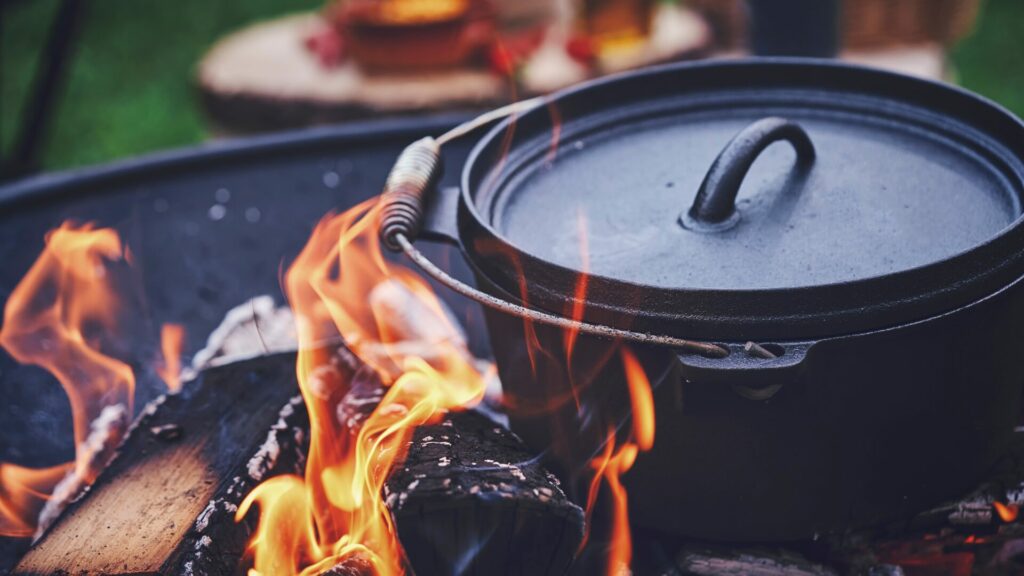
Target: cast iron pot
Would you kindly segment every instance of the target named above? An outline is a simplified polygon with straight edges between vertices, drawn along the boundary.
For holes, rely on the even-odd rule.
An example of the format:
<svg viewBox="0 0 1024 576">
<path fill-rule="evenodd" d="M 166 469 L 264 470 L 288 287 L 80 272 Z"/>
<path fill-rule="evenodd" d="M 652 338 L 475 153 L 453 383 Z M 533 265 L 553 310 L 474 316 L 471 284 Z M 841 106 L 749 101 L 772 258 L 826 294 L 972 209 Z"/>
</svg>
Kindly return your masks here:
<svg viewBox="0 0 1024 576">
<path fill-rule="evenodd" d="M 812 60 L 759 60 L 673 66 L 611 78 L 567 91 L 491 130 L 476 146 L 462 171 L 461 189 L 437 189 L 428 200 L 423 234 L 457 244 L 475 272 L 500 377 L 510 398 L 512 427 L 576 488 L 609 440 L 620 443 L 631 436 L 630 398 L 622 361 L 628 347 L 655 386 L 656 432 L 654 445 L 625 477 L 634 522 L 707 539 L 786 540 L 896 519 L 975 487 L 998 457 L 1017 419 L 1023 374 L 1024 230 L 1020 223 L 1024 193 L 1024 124 L 991 102 L 957 88 L 880 71 Z M 584 320 L 589 328 L 567 328 L 513 313 L 494 299 L 552 316 Z M 616 339 L 602 336 L 602 329 L 618 330 Z"/>
</svg>

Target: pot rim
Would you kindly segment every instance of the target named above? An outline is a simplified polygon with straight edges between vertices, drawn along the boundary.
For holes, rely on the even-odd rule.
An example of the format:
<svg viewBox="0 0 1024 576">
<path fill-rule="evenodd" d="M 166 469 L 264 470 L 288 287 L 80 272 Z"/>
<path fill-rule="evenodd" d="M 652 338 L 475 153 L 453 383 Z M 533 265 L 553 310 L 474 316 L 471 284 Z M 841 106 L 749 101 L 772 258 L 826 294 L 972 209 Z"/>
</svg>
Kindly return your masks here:
<svg viewBox="0 0 1024 576">
<path fill-rule="evenodd" d="M 773 338 L 810 339 L 875 330 L 926 318 L 959 307 L 993 293 L 1024 275 L 1024 230 L 1018 197 L 1016 219 L 984 242 L 931 263 L 849 281 L 788 288 L 730 289 L 665 289 L 589 273 L 585 321 L 677 337 L 716 340 Z M 458 215 L 459 242 L 466 257 L 497 286 L 546 311 L 561 315 L 571 308 L 579 272 L 532 255 L 501 235 L 479 211 L 475 199 L 480 184 L 493 173 L 491 158 L 503 158 L 502 147 L 514 126 L 550 122 L 548 106 L 562 102 L 579 102 L 592 95 L 624 86 L 636 90 L 643 84 L 671 78 L 674 85 L 728 90 L 782 76 L 782 86 L 808 89 L 825 86 L 832 91 L 877 98 L 884 96 L 934 114 L 933 123 L 947 116 L 953 128 L 966 125 L 987 138 L 989 161 L 1002 162 L 1016 188 L 1024 188 L 1024 122 L 1002 107 L 962 88 L 862 66 L 808 58 L 762 58 L 726 61 L 675 64 L 607 77 L 562 91 L 520 115 L 501 122 L 476 143 L 462 170 Z M 726 85 L 695 81 L 709 77 L 731 79 Z M 494 257 L 495 250 L 518 261 L 518 267 Z M 527 293 L 523 299 L 517 268 L 526 276 Z M 498 174 L 497 182 L 511 175 Z"/>
</svg>

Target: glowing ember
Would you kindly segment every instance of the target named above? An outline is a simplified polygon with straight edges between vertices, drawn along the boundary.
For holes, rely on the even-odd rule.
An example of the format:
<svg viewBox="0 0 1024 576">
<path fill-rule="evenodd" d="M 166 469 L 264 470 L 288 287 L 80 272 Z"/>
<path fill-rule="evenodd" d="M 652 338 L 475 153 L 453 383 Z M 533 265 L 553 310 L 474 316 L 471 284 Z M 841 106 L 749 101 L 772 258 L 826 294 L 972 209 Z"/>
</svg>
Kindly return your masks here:
<svg viewBox="0 0 1024 576">
<path fill-rule="evenodd" d="M 253 556 L 252 575 L 316 574 L 358 554 L 380 574 L 402 573 L 402 552 L 380 491 L 391 467 L 416 426 L 436 421 L 445 411 L 475 405 L 484 395 L 484 378 L 461 342 L 448 336 L 457 331 L 429 286 L 411 271 L 383 260 L 376 231 L 380 213 L 371 200 L 345 213 L 323 219 L 285 277 L 286 293 L 295 314 L 299 346 L 297 375 L 310 417 L 311 441 L 304 479 L 292 476 L 276 477 L 258 486 L 241 505 L 235 518 L 242 519 L 255 503 L 260 507 L 259 526 L 250 546 Z M 353 439 L 336 416 L 337 403 L 350 384 L 328 366 L 327 353 L 316 346 L 339 336 L 390 385 L 383 399 Z M 381 304 L 381 287 L 411 296 L 431 324 L 445 327 L 427 337 L 426 346 L 410 346 L 404 330 L 396 328 L 392 307 Z"/>
<path fill-rule="evenodd" d="M 1012 523 L 1017 519 L 1019 512 L 1019 506 L 1012 504 L 1005 504 L 997 501 L 993 502 L 993 506 L 1001 520 L 1006 523 Z"/>
<path fill-rule="evenodd" d="M 181 388 L 181 354 L 184 343 L 185 333 L 184 326 L 177 324 L 164 324 L 161 330 L 161 345 L 163 364 L 157 369 L 157 373 L 167 386 L 170 393 L 178 392 Z"/>
<path fill-rule="evenodd" d="M 98 447 L 87 441 L 91 424 L 107 406 L 120 405 L 127 408 L 119 413 L 126 418 L 130 416 L 135 377 L 128 365 L 103 353 L 100 349 L 111 335 L 118 333 L 120 312 L 116 266 L 130 260 L 114 230 L 65 224 L 48 234 L 44 251 L 9 297 L 5 308 L 0 343 L 19 363 L 38 365 L 55 375 L 70 399 L 76 449 L 73 484 L 92 482 L 102 465 L 94 460 Z M 71 463 L 37 471 L 4 464 L 0 476 L 0 534 L 23 535 L 31 533 L 36 523 L 36 516 L 47 500 L 47 496 L 72 468 Z"/>
</svg>

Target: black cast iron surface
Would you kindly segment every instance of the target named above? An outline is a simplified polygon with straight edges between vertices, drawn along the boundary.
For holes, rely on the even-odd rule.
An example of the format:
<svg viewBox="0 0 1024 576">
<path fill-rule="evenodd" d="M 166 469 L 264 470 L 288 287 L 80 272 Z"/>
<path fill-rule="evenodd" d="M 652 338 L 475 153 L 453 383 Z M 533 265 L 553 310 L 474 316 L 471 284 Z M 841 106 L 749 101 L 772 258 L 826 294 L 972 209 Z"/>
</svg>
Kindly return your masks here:
<svg viewBox="0 0 1024 576">
<path fill-rule="evenodd" d="M 583 264 L 580 236 L 588 238 L 590 266 L 583 319 L 620 328 L 728 343 L 732 355 L 711 359 L 666 348 L 631 346 L 648 377 L 655 381 L 656 443 L 628 475 L 631 517 L 638 525 L 693 537 L 739 541 L 795 540 L 900 519 L 969 488 L 988 474 L 1016 423 L 1024 370 L 1024 279 L 1024 230 L 1020 218 L 1024 186 L 1024 122 L 989 101 L 953 87 L 866 68 L 809 60 L 750 60 L 665 66 L 592 82 L 557 94 L 550 101 L 496 127 L 476 145 L 464 170 L 456 218 L 427 213 L 428 235 L 457 241 L 475 269 L 478 288 L 499 299 L 518 300 L 525 284 L 530 306 L 566 315 L 576 300 Z M 489 307 L 485 312 L 498 371 L 511 406 L 547 408 L 510 412 L 511 427 L 581 494 L 586 488 L 572 473 L 585 467 L 629 413 L 624 356 L 617 342 L 542 325 L 527 326 L 514 314 Z M 724 157 L 758 189 L 733 228 L 704 233 L 678 225 L 721 147 Z M 811 146 L 787 127 L 801 158 L 795 166 L 788 146 L 767 146 L 776 130 L 757 128 L 772 117 L 784 117 L 805 128 Z M 776 349 L 776 358 L 750 357 L 741 345 L 751 339 Z M 434 211 L 455 206 L 449 192 L 439 192 Z M 764 154 L 750 165 L 746 149 Z M 556 353 L 574 341 L 572 355 Z M 712 225 L 724 216 L 711 209 Z"/>
<path fill-rule="evenodd" d="M 722 340 L 835 336 L 897 325 L 960 307 L 994 292 L 1024 274 L 1024 226 L 1019 225 L 1024 187 L 1024 122 L 990 101 L 952 86 L 863 67 L 802 59 L 754 59 L 665 66 L 599 80 L 558 93 L 552 100 L 492 129 L 475 148 L 464 171 L 456 228 L 434 231 L 457 238 L 476 267 L 511 294 L 525 276 L 532 305 L 557 313 L 569 307 L 580 270 L 590 271 L 585 320 L 680 338 Z M 815 150 L 813 161 L 795 164 L 792 147 L 779 143 L 765 148 L 743 179 L 736 226 L 714 233 L 697 232 L 679 224 L 719 152 L 740 130 L 765 117 L 782 117 L 806 128 Z M 588 240 L 588 266 L 580 258 L 582 228 Z M 520 268 L 507 265 L 509 255 L 519 260 Z"/>
<path fill-rule="evenodd" d="M 186 363 L 229 309 L 257 295 L 271 294 L 283 301 L 279 283 L 279 269 L 299 252 L 316 222 L 330 210 L 342 211 L 379 193 L 393 161 L 404 146 L 416 138 L 443 132 L 465 117 L 447 116 L 437 118 L 360 124 L 221 143 L 81 171 L 47 174 L 0 188 L 0 307 L 42 250 L 44 234 L 68 218 L 116 228 L 134 255 L 143 302 L 138 334 L 124 335 L 129 345 L 121 356 L 135 367 L 139 378 L 136 408 L 164 390 L 151 368 L 161 323 L 178 322 L 187 328 Z M 71 419 L 66 397 L 56 380 L 39 368 L 18 365 L 0 348 L 0 460 L 38 467 L 68 460 L 73 456 Z M 445 290 L 437 290 L 463 319 L 474 311 Z M 457 144 L 448 146 L 446 159 L 454 166 L 461 165 L 468 150 Z M 479 354 L 487 354 L 485 339 L 473 338 Z M 447 261 L 446 249 L 437 249 L 431 256 Z M 462 264 L 455 257 L 456 274 Z M 470 318 L 470 328 L 480 322 Z"/>
</svg>

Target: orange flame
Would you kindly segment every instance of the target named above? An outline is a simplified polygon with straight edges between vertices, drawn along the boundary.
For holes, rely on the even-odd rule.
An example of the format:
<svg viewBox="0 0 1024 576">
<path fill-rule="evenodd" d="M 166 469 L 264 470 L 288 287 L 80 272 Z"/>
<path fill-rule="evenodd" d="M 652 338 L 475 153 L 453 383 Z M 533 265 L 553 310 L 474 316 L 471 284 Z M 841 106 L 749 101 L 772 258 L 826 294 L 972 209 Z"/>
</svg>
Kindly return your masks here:
<svg viewBox="0 0 1024 576">
<path fill-rule="evenodd" d="M 300 346 L 296 375 L 310 415 L 311 441 L 304 478 L 289 476 L 273 478 L 256 487 L 239 508 L 236 518 L 242 519 L 255 503 L 261 508 L 258 529 L 250 545 L 253 556 L 252 575 L 313 575 L 358 552 L 368 559 L 378 574 L 393 575 L 402 573 L 402 551 L 380 492 L 391 468 L 416 426 L 434 421 L 447 410 L 471 406 L 483 397 L 484 382 L 463 342 L 450 336 L 457 331 L 429 286 L 413 272 L 383 259 L 376 230 L 380 211 L 372 199 L 340 215 L 330 215 L 319 223 L 307 244 L 285 275 L 285 288 L 295 315 Z M 316 346 L 338 336 L 389 385 L 384 397 L 353 440 L 336 416 L 337 403 L 350 384 L 342 378 L 325 376 L 326 353 Z M 410 298 L 420 319 L 406 319 L 386 299 L 397 296 Z M 440 330 L 418 328 L 410 325 L 441 326 Z M 408 346 L 412 339 L 424 346 Z"/>
<path fill-rule="evenodd" d="M 627 347 L 609 347 L 606 357 L 588 359 L 594 366 L 574 367 L 574 354 L 579 334 L 579 329 L 570 329 L 564 332 L 563 351 L 570 381 L 569 395 L 549 395 L 541 405 L 524 405 L 514 398 L 505 398 L 506 407 L 522 416 L 558 410 L 566 401 L 574 400 L 577 410 L 587 409 L 581 403 L 581 394 L 616 351 L 620 353 L 626 374 L 632 410 L 632 429 L 628 441 L 618 444 L 614 428 L 608 432 L 602 453 L 590 462 L 591 473 L 586 502 L 586 531 L 578 551 L 583 551 L 590 539 L 591 519 L 602 485 L 607 485 L 612 501 L 612 527 L 608 564 L 608 573 L 615 576 L 628 571 L 632 556 L 632 544 L 628 513 L 628 495 L 620 479 L 633 465 L 639 452 L 648 450 L 653 446 L 655 425 L 654 406 L 650 383 L 638 359 Z M 576 321 L 584 320 L 590 278 L 588 273 L 590 261 L 586 217 L 581 211 L 577 213 L 577 223 L 581 264 L 581 272 L 576 279 L 572 302 L 565 311 L 567 317 Z M 527 284 L 522 265 L 511 250 L 486 246 L 482 251 L 504 257 L 513 268 L 519 280 L 519 296 L 524 305 L 529 306 Z M 537 371 L 536 354 L 549 354 L 540 346 L 530 318 L 523 318 L 529 361 L 536 376 Z M 559 136 L 557 132 L 553 136 L 552 149 L 549 153 L 549 160 L 553 160 Z M 576 371 L 583 368 L 582 376 Z"/>
<path fill-rule="evenodd" d="M 72 463 L 67 463 L 47 468 L 33 469 L 0 462 L 0 536 L 19 537 L 28 537 L 33 535 L 36 526 L 38 515 L 53 489 L 72 468 Z"/>
<path fill-rule="evenodd" d="M 173 393 L 180 391 L 181 387 L 181 353 L 184 345 L 185 333 L 184 325 L 176 324 L 163 324 L 161 331 L 161 347 L 163 362 L 156 370 L 159 376 L 166 384 L 169 391 Z"/>
<path fill-rule="evenodd" d="M 503 397 L 504 408 L 520 416 L 534 416 L 538 414 L 555 412 L 569 401 L 574 402 L 576 410 L 581 410 L 581 393 L 601 370 L 614 352 L 615 347 L 609 347 L 609 353 L 598 358 L 590 358 L 591 365 L 584 367 L 574 366 L 573 358 L 579 334 L 579 328 L 571 328 L 563 332 L 563 346 L 562 351 L 569 381 L 568 392 L 561 394 L 550 394 L 540 402 L 523 403 L 521 398 Z M 582 272 L 577 276 L 574 286 L 572 302 L 565 307 L 564 314 L 576 322 L 583 321 L 589 285 L 589 251 L 586 217 L 580 210 L 577 214 L 577 224 Z M 513 249 L 504 246 L 484 244 L 478 248 L 482 253 L 503 258 L 512 268 L 518 281 L 518 295 L 523 306 L 530 308 L 528 283 L 522 263 Z M 538 358 L 547 357 L 554 358 L 555 354 L 542 346 L 532 319 L 524 316 L 522 320 L 524 329 L 526 350 L 533 376 L 538 376 Z"/>
<path fill-rule="evenodd" d="M 569 317 L 574 321 L 581 322 L 586 308 L 586 300 L 589 283 L 589 271 L 590 261 L 586 217 L 580 210 L 577 214 L 577 225 L 580 248 L 580 255 L 582 263 L 581 271 L 576 281 Z M 572 357 L 579 331 L 578 327 L 566 331 L 565 340 L 565 350 L 567 365 L 572 366 Z"/>
<path fill-rule="evenodd" d="M 632 554 L 632 542 L 629 521 L 627 492 L 620 480 L 622 475 L 632 468 L 639 451 L 647 451 L 654 445 L 655 423 L 654 406 L 650 383 L 640 363 L 633 352 L 626 346 L 620 350 L 629 389 L 632 409 L 632 441 L 624 443 L 617 453 L 601 466 L 613 500 L 612 535 L 607 568 L 609 576 L 617 576 L 630 573 Z M 614 434 L 609 434 L 609 445 L 614 444 Z"/>
<path fill-rule="evenodd" d="M 619 576 L 623 574 L 629 574 L 632 557 L 632 543 L 628 512 L 628 500 L 627 493 L 620 481 L 621 476 L 633 466 L 638 452 L 637 445 L 627 442 L 611 459 L 605 467 L 605 477 L 614 502 L 612 536 L 610 550 L 607 565 L 607 572 L 609 576 Z"/>
<path fill-rule="evenodd" d="M 10 296 L 5 307 L 0 343 L 17 362 L 40 366 L 55 375 L 70 399 L 76 449 L 74 472 L 82 481 L 92 482 L 98 472 L 92 458 L 97 448 L 86 443 L 90 425 L 106 406 L 123 405 L 125 415 L 131 414 L 135 377 L 127 364 L 104 354 L 101 349 L 105 339 L 118 332 L 120 310 L 116 275 L 111 264 L 131 259 L 112 229 L 95 229 L 89 224 L 79 227 L 66 222 L 46 236 L 46 248 Z M 56 484 L 71 467 L 71 463 L 35 471 L 5 463 L 0 472 L 0 535 L 23 535 L 31 534 L 39 511 Z"/>
<path fill-rule="evenodd" d="M 625 371 L 631 399 L 633 418 L 633 436 L 640 451 L 647 451 L 653 446 L 655 431 L 654 405 L 650 383 L 640 363 L 633 352 L 624 346 L 621 350 L 621 355 Z"/>
<path fill-rule="evenodd" d="M 609 429 L 602 453 L 590 462 L 593 473 L 589 486 L 586 508 L 588 531 L 593 510 L 596 504 L 602 481 L 607 485 L 612 499 L 612 521 L 607 570 L 608 576 L 618 576 L 629 573 L 632 557 L 632 542 L 628 508 L 628 494 L 621 482 L 621 476 L 631 469 L 639 452 L 648 450 L 653 446 L 655 417 L 653 399 L 648 378 L 635 354 L 624 346 L 620 353 L 625 371 L 631 399 L 633 426 L 629 439 L 616 449 L 616 434 L 614 428 Z M 590 536 L 586 533 L 579 550 L 585 548 Z"/>
<path fill-rule="evenodd" d="M 588 528 L 580 547 L 582 551 L 589 541 L 589 528 L 602 481 L 607 485 L 612 499 L 612 517 L 611 536 L 607 561 L 607 576 L 618 576 L 629 573 L 632 557 L 632 542 L 628 508 L 628 494 L 621 482 L 621 476 L 631 469 L 639 452 L 637 444 L 628 441 L 616 450 L 615 433 L 613 429 L 608 432 L 603 453 L 590 463 L 594 473 L 590 484 L 586 509 L 586 521 Z"/>
<path fill-rule="evenodd" d="M 997 501 L 993 502 L 993 506 L 1001 520 L 1005 523 L 1011 523 L 1015 521 L 1019 514 L 1019 506 L 1014 504 L 1006 504 Z"/>
</svg>

